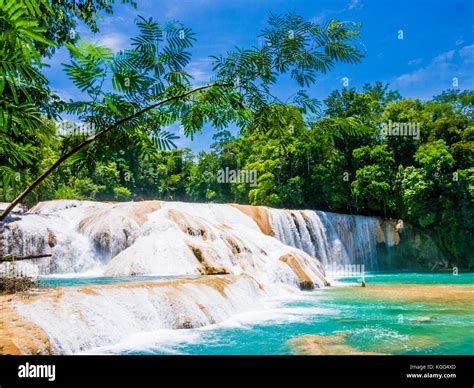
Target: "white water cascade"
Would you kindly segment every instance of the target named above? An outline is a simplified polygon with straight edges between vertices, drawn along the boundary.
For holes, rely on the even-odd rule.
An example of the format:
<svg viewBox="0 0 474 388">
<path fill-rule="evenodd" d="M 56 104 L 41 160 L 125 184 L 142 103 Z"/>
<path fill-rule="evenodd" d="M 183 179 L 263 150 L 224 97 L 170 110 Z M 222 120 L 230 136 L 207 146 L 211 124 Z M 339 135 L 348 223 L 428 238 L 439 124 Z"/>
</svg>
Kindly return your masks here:
<svg viewBox="0 0 474 388">
<path fill-rule="evenodd" d="M 8 321 L 9 326 L 26 319 L 45 334 L 54 353 L 67 354 L 103 349 L 142 336 L 152 336 L 161 331 L 194 328 L 222 322 L 236 314 L 265 309 L 263 298 L 293 294 L 329 285 L 323 267 L 335 263 L 345 264 L 364 263 L 369 270 L 377 267 L 377 243 L 396 244 L 392 225 L 376 218 L 341 215 L 321 212 L 280 210 L 252 206 L 151 201 L 120 203 L 103 203 L 84 201 L 61 200 L 40 203 L 24 214 L 18 213 L 6 223 L 0 225 L 0 255 L 22 256 L 48 254 L 52 257 L 16 262 L 13 269 L 22 274 L 86 279 L 86 285 L 50 289 L 25 301 L 20 299 L 10 303 L 20 318 Z M 131 277 L 136 275 L 170 277 L 163 280 L 123 281 L 107 284 L 87 283 L 88 277 Z M 12 271 L 11 263 L 2 263 L 0 272 Z M 0 335 L 3 321 L 0 316 Z"/>
<path fill-rule="evenodd" d="M 378 270 L 377 244 L 384 243 L 389 248 L 398 242 L 398 234 L 393 222 L 388 222 L 379 218 L 373 217 L 347 215 L 311 210 L 297 211 L 270 209 L 270 216 L 272 228 L 276 237 L 285 244 L 301 249 L 313 257 L 317 257 L 326 268 L 334 265 L 363 264 L 366 270 Z"/>
<path fill-rule="evenodd" d="M 231 205 L 179 203 L 154 201 L 131 203 L 100 203 L 83 201 L 51 201 L 39 204 L 17 220 L 4 226 L 0 248 L 3 254 L 11 254 L 19 256 L 38 254 L 52 254 L 51 258 L 16 263 L 17 269 L 24 273 L 47 275 L 55 274 L 107 276 L 152 275 L 166 276 L 236 274 L 246 273 L 270 287 L 276 284 L 300 285 L 303 277 L 315 286 L 323 286 L 325 282 L 322 268 L 318 260 L 303 251 L 284 244 L 275 238 L 264 234 L 252 218 Z"/>
<path fill-rule="evenodd" d="M 42 328 L 47 334 L 55 353 L 64 354 L 72 354 L 122 344 L 126 347 L 140 342 L 140 337 L 152 338 L 161 332 L 167 331 L 167 337 L 172 336 L 171 330 L 196 328 L 222 322 L 236 314 L 263 308 L 259 301 L 263 293 L 256 281 L 249 277 L 237 277 L 206 279 L 206 281 L 189 281 L 141 284 L 104 286 L 70 287 L 62 293 L 54 293 L 43 296 L 32 303 L 17 303 L 16 307 L 20 315 Z"/>
</svg>

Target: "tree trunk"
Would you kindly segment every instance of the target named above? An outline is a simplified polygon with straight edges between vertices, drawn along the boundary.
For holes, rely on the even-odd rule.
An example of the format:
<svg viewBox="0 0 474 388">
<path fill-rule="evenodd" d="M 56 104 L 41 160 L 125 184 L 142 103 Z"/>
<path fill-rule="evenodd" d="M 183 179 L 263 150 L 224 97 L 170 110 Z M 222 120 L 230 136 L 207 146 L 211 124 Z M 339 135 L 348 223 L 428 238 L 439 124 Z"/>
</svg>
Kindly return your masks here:
<svg viewBox="0 0 474 388">
<path fill-rule="evenodd" d="M 32 259 L 36 259 L 48 257 L 52 257 L 52 254 L 40 254 L 38 255 L 16 256 L 12 255 L 7 255 L 0 259 L 0 262 L 12 262 L 16 261 Z"/>
</svg>

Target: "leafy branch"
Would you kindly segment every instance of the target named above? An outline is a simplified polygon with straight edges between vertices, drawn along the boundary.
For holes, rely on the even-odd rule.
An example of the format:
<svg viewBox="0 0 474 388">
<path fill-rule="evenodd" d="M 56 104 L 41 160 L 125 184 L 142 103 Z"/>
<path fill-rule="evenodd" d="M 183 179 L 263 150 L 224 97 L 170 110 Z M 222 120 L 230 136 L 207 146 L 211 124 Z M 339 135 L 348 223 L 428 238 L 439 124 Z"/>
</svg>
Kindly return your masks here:
<svg viewBox="0 0 474 388">
<path fill-rule="evenodd" d="M 139 18 L 137 22 L 140 34 L 132 40 L 132 48 L 113 55 L 110 49 L 84 41 L 75 45 L 67 44 L 71 57 L 71 63 L 64 66 L 67 74 L 77 87 L 90 96 L 91 101 L 71 102 L 65 105 L 66 112 L 77 115 L 81 121 L 88 124 L 94 129 L 91 135 L 74 142 L 66 136 L 62 155 L 21 193 L 0 216 L 2 221 L 9 212 L 65 161 L 72 158 L 76 161 L 84 157 L 92 161 L 109 151 L 112 144 L 123 145 L 133 143 L 148 151 L 152 143 L 157 150 L 168 146 L 175 137 L 160 126 L 180 122 L 186 136 L 193 137 L 207 121 L 220 130 L 232 122 L 243 128 L 254 122 L 266 122 L 270 128 L 269 118 L 262 120 L 258 117 L 269 113 L 276 99 L 270 88 L 275 86 L 279 76 L 286 73 L 301 87 L 308 87 L 316 82 L 316 72 L 324 73 L 330 70 L 336 62 L 355 63 L 360 61 L 362 53 L 350 43 L 358 37 L 357 25 L 332 21 L 322 26 L 309 22 L 294 14 L 270 15 L 269 26 L 260 36 L 264 46 L 247 49 L 238 48 L 223 55 L 214 57 L 214 76 L 207 85 L 193 87 L 192 78 L 186 71 L 192 55 L 187 51 L 195 40 L 193 31 L 176 22 L 161 25 L 151 19 Z M 318 103 L 301 88 L 291 102 L 303 112 L 316 112 Z M 102 90 L 104 79 L 110 75 L 113 92 Z M 87 154 L 80 154 L 87 147 Z"/>
</svg>

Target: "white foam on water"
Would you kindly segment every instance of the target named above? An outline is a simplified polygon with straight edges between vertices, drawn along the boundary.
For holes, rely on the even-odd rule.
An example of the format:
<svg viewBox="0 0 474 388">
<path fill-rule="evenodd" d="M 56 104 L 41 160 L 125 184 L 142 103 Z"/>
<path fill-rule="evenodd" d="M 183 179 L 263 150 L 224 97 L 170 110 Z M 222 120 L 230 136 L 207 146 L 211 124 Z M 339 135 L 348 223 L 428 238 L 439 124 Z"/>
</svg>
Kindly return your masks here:
<svg viewBox="0 0 474 388">
<path fill-rule="evenodd" d="M 164 329 L 148 332 L 143 332 L 131 335 L 130 337 L 116 344 L 89 349 L 77 354 L 86 355 L 121 354 L 134 353 L 146 354 L 148 352 L 153 354 L 162 353 L 176 355 L 186 354 L 180 348 L 187 345 L 199 343 L 203 340 L 202 332 L 194 329 L 178 329 L 174 330 L 168 329 Z"/>
<path fill-rule="evenodd" d="M 283 307 L 279 308 L 272 308 L 249 312 L 236 315 L 217 325 L 203 328 L 201 330 L 213 330 L 217 327 L 234 328 L 244 328 L 251 329 L 255 326 L 264 324 L 277 325 L 284 325 L 299 322 L 304 322 L 314 319 L 314 315 L 335 315 L 339 314 L 339 311 L 335 309 L 320 308 L 314 307 Z"/>
</svg>

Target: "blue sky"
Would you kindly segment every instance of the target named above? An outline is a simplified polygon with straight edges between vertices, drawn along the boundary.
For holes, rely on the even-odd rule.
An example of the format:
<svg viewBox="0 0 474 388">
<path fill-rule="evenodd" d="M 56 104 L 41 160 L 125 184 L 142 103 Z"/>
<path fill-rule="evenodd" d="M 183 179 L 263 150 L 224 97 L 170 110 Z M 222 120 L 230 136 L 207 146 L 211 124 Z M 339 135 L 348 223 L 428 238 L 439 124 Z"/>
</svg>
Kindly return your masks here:
<svg viewBox="0 0 474 388">
<path fill-rule="evenodd" d="M 325 75 L 321 75 L 310 91 L 312 95 L 322 100 L 333 90 L 342 87 L 342 79 L 347 76 L 350 87 L 360 88 L 364 83 L 379 81 L 387 82 L 405 97 L 428 99 L 444 90 L 452 88 L 453 78 L 458 78 L 459 89 L 474 89 L 474 2 L 466 0 L 294 0 L 137 0 L 138 9 L 125 5 L 116 6 L 114 16 L 104 15 L 99 23 L 100 33 L 93 34 L 82 26 L 77 29 L 81 35 L 111 48 L 115 51 L 129 47 L 130 39 L 136 32 L 134 21 L 138 15 L 154 18 L 158 21 L 178 20 L 193 29 L 197 36 L 197 41 L 192 51 L 193 58 L 187 70 L 195 77 L 195 84 L 205 83 L 211 75 L 211 62 L 208 55 L 222 54 L 236 46 L 258 45 L 257 35 L 265 25 L 269 12 L 282 13 L 294 11 L 307 19 L 318 23 L 335 19 L 362 23 L 361 39 L 365 52 L 365 57 L 360 65 L 337 64 L 334 70 Z M 79 99 L 81 95 L 64 74 L 61 63 L 68 61 L 67 51 L 62 49 L 49 61 L 50 67 L 45 72 L 53 89 L 66 99 Z M 211 142 L 213 130 L 208 127 L 193 140 L 181 138 L 177 143 L 179 148 L 189 147 L 196 151 L 207 150 Z M 295 89 L 289 81 L 282 81 L 278 87 L 279 98 L 290 95 Z M 399 39 L 400 30 L 404 39 Z"/>
</svg>

